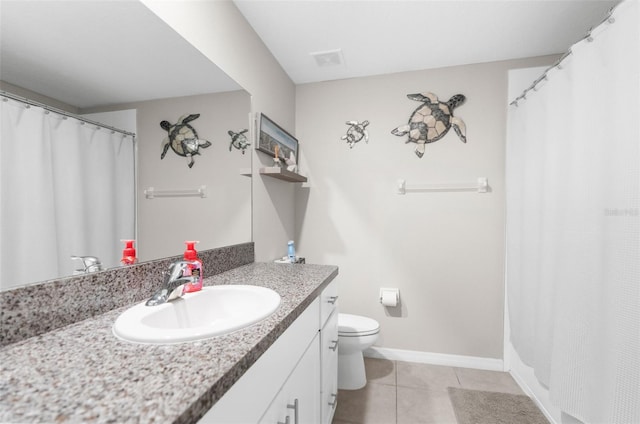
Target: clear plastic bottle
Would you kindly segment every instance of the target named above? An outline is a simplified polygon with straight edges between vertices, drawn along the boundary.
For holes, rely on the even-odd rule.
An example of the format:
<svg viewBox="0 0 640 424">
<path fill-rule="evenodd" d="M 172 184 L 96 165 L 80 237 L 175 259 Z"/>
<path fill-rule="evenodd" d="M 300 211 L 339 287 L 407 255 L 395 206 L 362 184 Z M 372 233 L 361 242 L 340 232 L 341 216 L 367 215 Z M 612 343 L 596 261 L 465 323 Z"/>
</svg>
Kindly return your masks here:
<svg viewBox="0 0 640 424">
<path fill-rule="evenodd" d="M 288 243 L 288 258 L 291 263 L 295 263 L 296 261 L 296 257 L 295 250 L 294 241 L 290 240 Z"/>
</svg>

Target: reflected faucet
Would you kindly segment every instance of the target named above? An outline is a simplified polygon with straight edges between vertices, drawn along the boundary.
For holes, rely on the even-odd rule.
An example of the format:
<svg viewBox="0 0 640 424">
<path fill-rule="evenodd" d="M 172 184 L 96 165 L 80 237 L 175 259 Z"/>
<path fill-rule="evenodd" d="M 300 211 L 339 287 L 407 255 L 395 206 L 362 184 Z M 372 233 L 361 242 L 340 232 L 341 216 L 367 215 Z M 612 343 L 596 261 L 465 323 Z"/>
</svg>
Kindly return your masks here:
<svg viewBox="0 0 640 424">
<path fill-rule="evenodd" d="M 75 270 L 74 274 L 78 274 L 89 273 L 95 272 L 103 270 L 102 265 L 100 261 L 97 257 L 91 256 L 71 256 L 71 260 L 81 260 L 83 263 L 84 269 L 79 269 Z"/>
<path fill-rule="evenodd" d="M 154 306 L 162 304 L 182 296 L 184 292 L 184 286 L 188 283 L 193 283 L 197 281 L 197 276 L 185 275 L 190 265 L 195 265 L 198 263 L 194 261 L 176 261 L 169 266 L 169 269 L 163 272 L 163 279 L 164 277 L 163 287 L 154 293 L 152 297 L 147 300 L 146 306 Z"/>
</svg>

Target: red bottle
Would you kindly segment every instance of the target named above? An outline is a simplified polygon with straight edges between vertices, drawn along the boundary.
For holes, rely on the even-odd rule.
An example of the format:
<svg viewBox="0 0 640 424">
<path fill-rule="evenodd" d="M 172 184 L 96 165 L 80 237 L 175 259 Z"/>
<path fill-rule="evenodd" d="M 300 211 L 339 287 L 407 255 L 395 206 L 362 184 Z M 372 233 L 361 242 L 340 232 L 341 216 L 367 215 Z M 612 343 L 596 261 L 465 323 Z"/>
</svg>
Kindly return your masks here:
<svg viewBox="0 0 640 424">
<path fill-rule="evenodd" d="M 199 291 L 202 289 L 202 282 L 203 270 L 202 261 L 198 258 L 197 253 L 195 249 L 195 245 L 199 241 L 185 241 L 186 247 L 184 254 L 184 260 L 196 262 L 196 264 L 189 266 L 189 270 L 188 274 L 197 278 L 195 282 L 186 284 L 184 288 L 184 292 L 187 293 Z"/>
<path fill-rule="evenodd" d="M 134 240 L 120 240 L 125 243 L 125 247 L 122 254 L 121 263 L 124 265 L 132 265 L 138 262 L 136 255 L 136 251 L 133 246 Z"/>
</svg>

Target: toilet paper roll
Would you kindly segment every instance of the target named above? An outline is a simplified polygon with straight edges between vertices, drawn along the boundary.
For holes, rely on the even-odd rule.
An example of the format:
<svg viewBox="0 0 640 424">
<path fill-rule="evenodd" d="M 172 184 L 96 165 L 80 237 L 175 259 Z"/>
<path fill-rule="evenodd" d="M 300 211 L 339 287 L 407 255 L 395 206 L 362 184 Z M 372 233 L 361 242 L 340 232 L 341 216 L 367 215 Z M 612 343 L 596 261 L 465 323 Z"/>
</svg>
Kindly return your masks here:
<svg viewBox="0 0 640 424">
<path fill-rule="evenodd" d="M 382 305 L 390 307 L 396 307 L 398 302 L 398 297 L 397 292 L 393 291 L 384 291 L 382 292 L 381 301 Z"/>
</svg>

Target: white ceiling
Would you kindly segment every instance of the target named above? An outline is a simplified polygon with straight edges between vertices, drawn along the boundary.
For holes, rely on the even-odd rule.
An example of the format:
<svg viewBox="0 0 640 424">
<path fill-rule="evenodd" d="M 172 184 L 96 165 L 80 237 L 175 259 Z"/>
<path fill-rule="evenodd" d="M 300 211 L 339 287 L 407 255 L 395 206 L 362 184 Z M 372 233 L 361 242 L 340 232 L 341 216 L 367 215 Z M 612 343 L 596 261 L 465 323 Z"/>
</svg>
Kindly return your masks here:
<svg viewBox="0 0 640 424">
<path fill-rule="evenodd" d="M 58 0 L 40 1 L 16 1 L 0 0 L 0 80 L 28 89 L 80 108 L 206 93 L 236 90 L 241 88 L 208 59 L 176 33 L 139 1 L 62 1 Z"/>
<path fill-rule="evenodd" d="M 559 53 L 584 36 L 585 32 L 603 19 L 608 9 L 619 1 L 591 0 L 506 0 L 498 1 L 476 0 L 401 0 L 389 1 L 355 0 L 278 1 L 268 0 L 233 0 L 295 84 Z M 46 0 L 42 1 L 0 0 L 0 79 L 80 108 L 239 89 L 238 85 L 138 1 L 87 0 L 81 1 Z M 319 67 L 310 53 L 341 49 L 342 65 Z"/>
<path fill-rule="evenodd" d="M 467 64 L 563 53 L 574 43 L 580 40 L 590 28 L 604 19 L 608 10 L 620 1 L 589 0 L 502 0 L 498 1 L 476 0 L 397 0 L 393 1 L 365 0 L 292 0 L 284 1 L 262 0 L 233 0 L 236 5 L 290 77 L 296 84 Z M 318 66 L 311 53 L 337 50 L 341 49 L 343 64 L 334 66 Z"/>
</svg>

